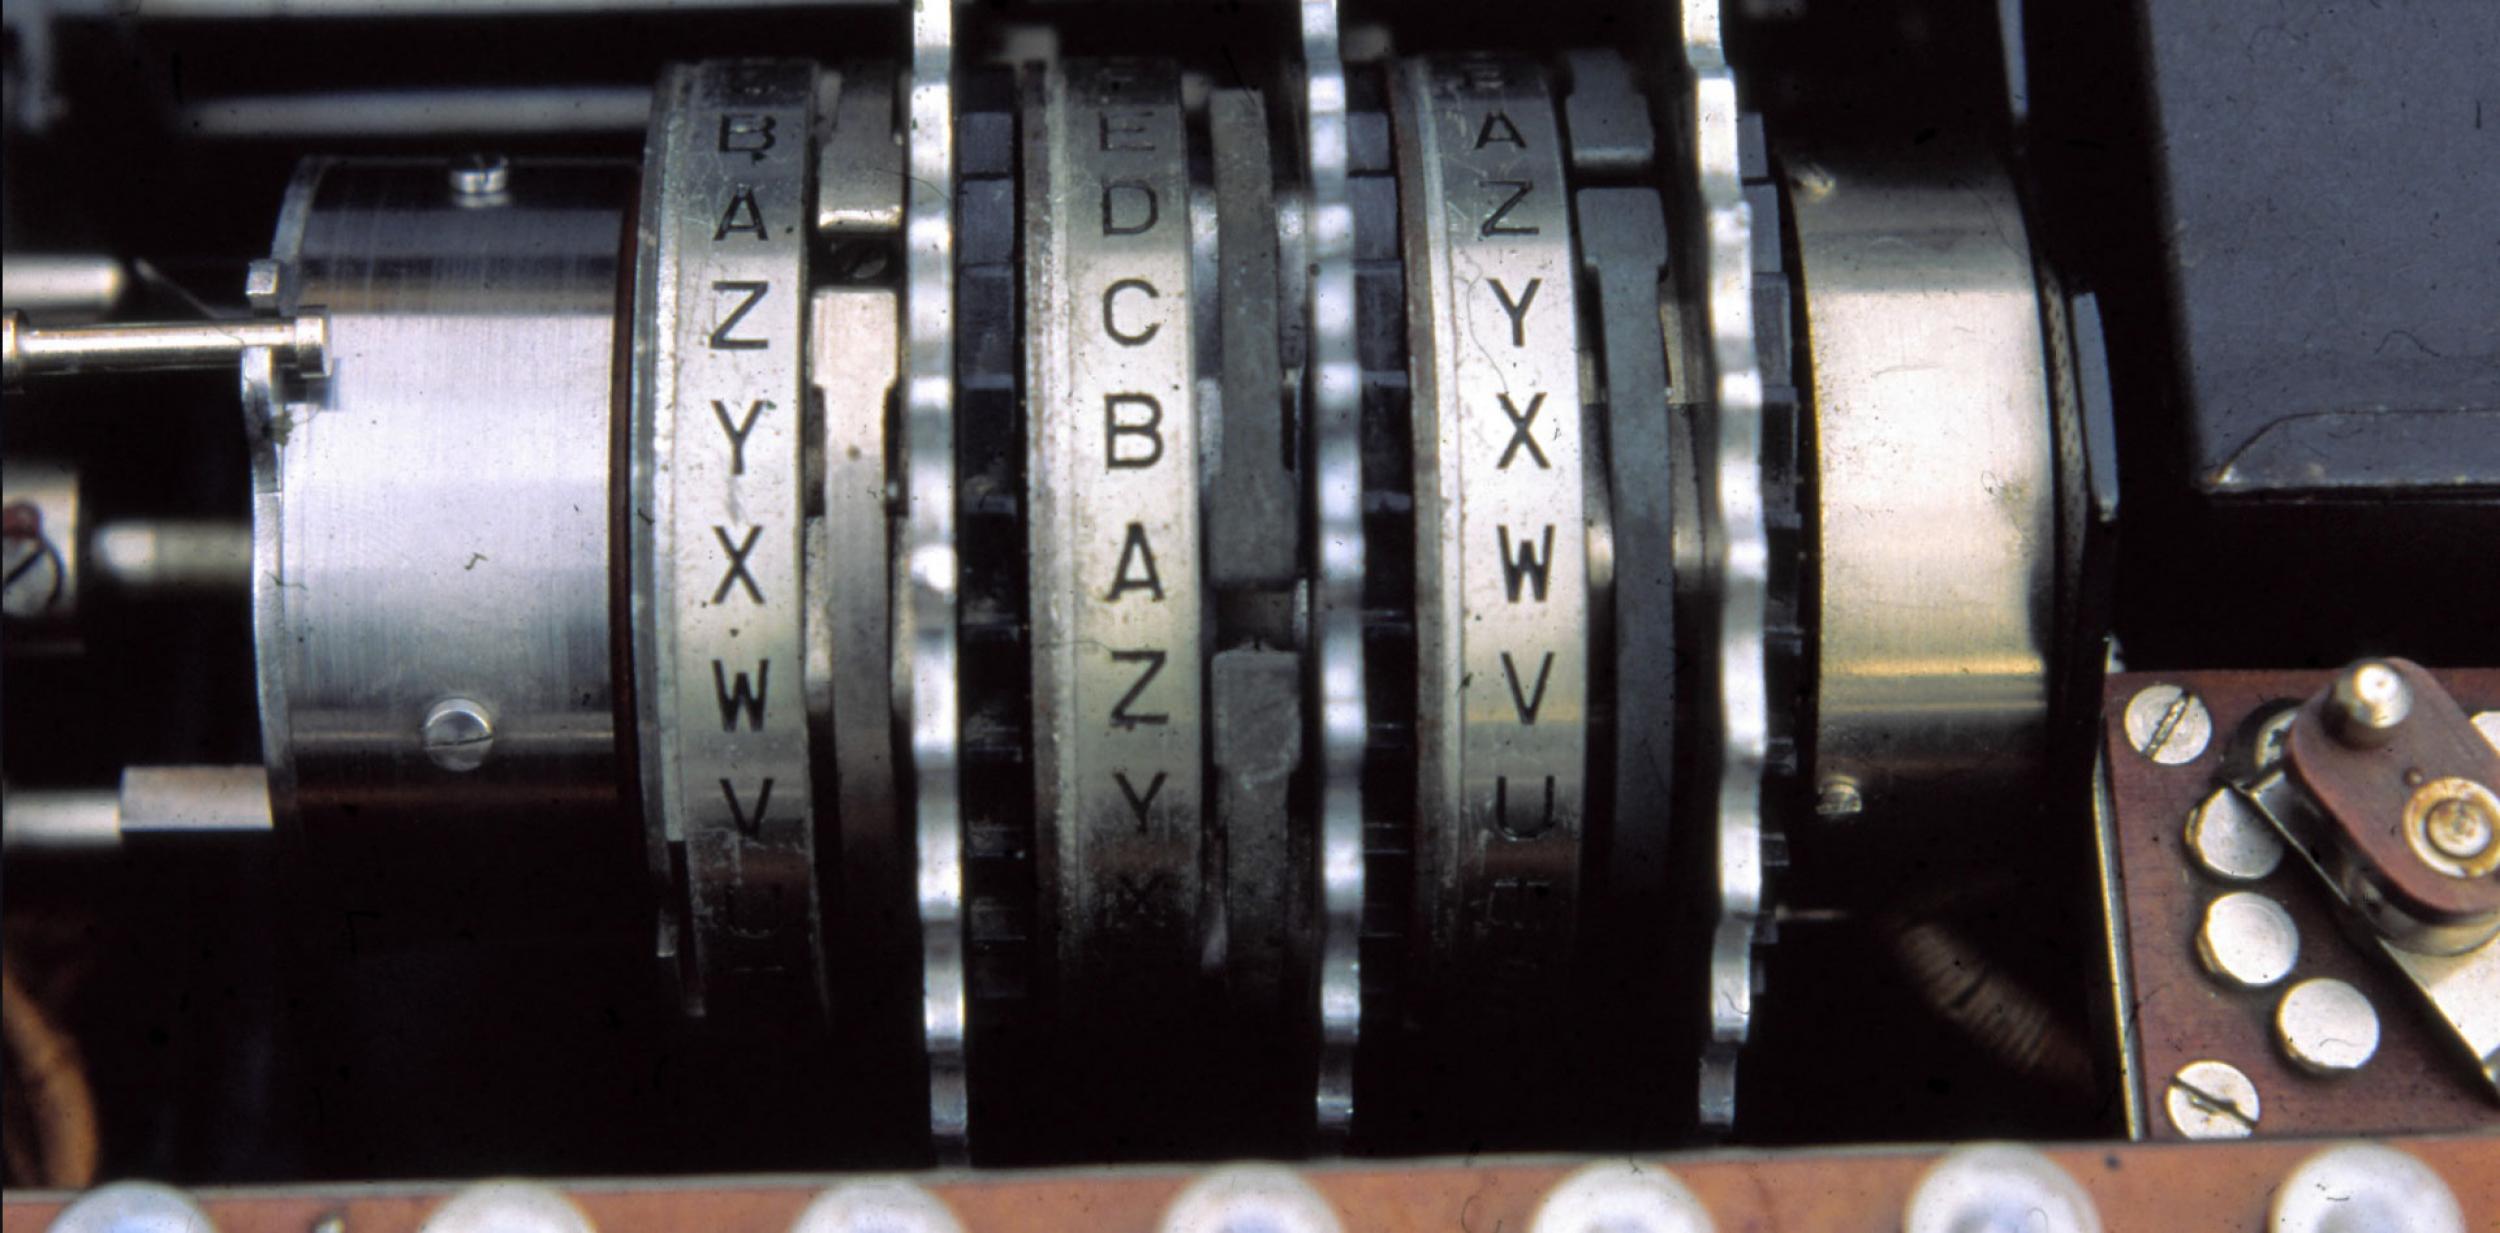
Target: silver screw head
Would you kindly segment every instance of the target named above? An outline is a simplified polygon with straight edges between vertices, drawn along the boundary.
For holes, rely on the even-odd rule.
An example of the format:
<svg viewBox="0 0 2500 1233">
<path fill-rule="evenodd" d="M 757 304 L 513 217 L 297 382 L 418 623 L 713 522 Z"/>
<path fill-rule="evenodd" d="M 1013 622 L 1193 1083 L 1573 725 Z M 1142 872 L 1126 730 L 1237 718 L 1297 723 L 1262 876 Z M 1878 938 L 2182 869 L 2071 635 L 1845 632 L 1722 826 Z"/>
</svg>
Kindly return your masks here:
<svg viewBox="0 0 2500 1233">
<path fill-rule="evenodd" d="M 564 1194 L 543 1184 L 513 1180 L 479 1182 L 462 1189 L 434 1211 L 423 1224 L 419 1233 L 595 1233 L 586 1215 Z"/>
<path fill-rule="evenodd" d="M 2261 1115 L 2260 1097 L 2253 1083 L 2244 1072 L 2226 1062 L 2208 1059 L 2191 1062 L 2174 1074 L 2165 1095 L 2165 1109 L 2173 1126 L 2186 1138 L 2198 1140 L 2244 1138 L 2253 1134 Z"/>
<path fill-rule="evenodd" d="M 2330 729 L 2338 740 L 2354 748 L 2379 748 L 2389 743 L 2412 709 L 2413 696 L 2401 673 L 2382 661 L 2366 660 L 2352 666 L 2339 676 L 2331 689 L 2326 709 Z"/>
<path fill-rule="evenodd" d="M 1531 1219 L 1528 1233 L 1714 1233 L 1715 1223 L 1705 1206 L 1671 1172 L 1656 1166 L 1622 1160 L 1591 1163 L 1565 1178 L 1545 1195 Z"/>
<path fill-rule="evenodd" d="M 139 1181 L 114 1182 L 89 1191 L 65 1207 L 50 1224 L 48 1233 L 214 1233 L 215 1226 L 197 1205 L 179 1190 L 156 1183 Z"/>
<path fill-rule="evenodd" d="M 2459 1202 L 2441 1175 L 2416 1157 L 2391 1147 L 2357 1143 L 2329 1147 L 2299 1164 L 2273 1196 L 2270 1233 L 2464 1233 L 2467 1227 Z"/>
<path fill-rule="evenodd" d="M 2197 935 L 2198 956 L 2210 973 L 2232 984 L 2248 988 L 2265 988 L 2280 982 L 2292 971 L 2299 957 L 2300 939 L 2296 923 L 2277 901 L 2258 892 L 2240 891 L 2222 895 L 2209 904 Z"/>
<path fill-rule="evenodd" d="M 503 155 L 489 153 L 475 153 L 455 159 L 448 172 L 450 187 L 463 200 L 478 200 L 500 197 L 509 189 L 510 164 Z"/>
<path fill-rule="evenodd" d="M 1824 818 L 1843 818 L 1853 816 L 1863 811 L 1864 803 L 1861 789 L 1854 779 L 1845 775 L 1831 775 L 1822 780 L 1819 786 L 1815 813 Z"/>
<path fill-rule="evenodd" d="M 1977 1144 L 1955 1150 L 1942 1158 L 1923 1176 L 1908 1201 L 1903 1223 L 1904 1233 L 2100 1233 L 2103 1226 L 2089 1194 L 2072 1175 L 2036 1149 L 2014 1144 Z"/>
<path fill-rule="evenodd" d="M 2204 872 L 2228 882 L 2254 882 L 2270 876 L 2281 862 L 2286 847 L 2270 823 L 2236 792 L 2226 787 L 2215 790 L 2190 814 L 2185 833 L 2186 847 Z"/>
<path fill-rule="evenodd" d="M 2285 992 L 2274 1013 L 2277 1039 L 2287 1058 L 2305 1071 L 2325 1077 L 2356 1072 L 2370 1061 L 2379 1042 L 2380 1024 L 2373 1005 L 2364 993 L 2344 981 L 2327 978 L 2314 978 L 2297 983 Z"/>
<path fill-rule="evenodd" d="M 5 583 L 0 583 L 0 613 L 19 619 L 39 618 L 62 603 L 69 588 L 62 554 L 41 525 L 42 511 L 31 503 L 8 505 L 5 515 L 7 530 L 0 534 L 0 569 L 5 569 Z"/>
<path fill-rule="evenodd" d="M 940 1198 L 918 1185 L 902 1180 L 879 1179 L 844 1183 L 820 1193 L 794 1222 L 791 1233 L 961 1233 L 961 1224 Z"/>
<path fill-rule="evenodd" d="M 1240 1165 L 1215 1169 L 1191 1184 L 1176 1197 L 1159 1224 L 1160 1233 L 1342 1233 L 1342 1224 L 1329 1202 L 1296 1173 L 1273 1165 Z"/>
<path fill-rule="evenodd" d="M 449 697 L 437 702 L 427 713 L 422 728 L 422 743 L 428 758 L 445 771 L 463 773 L 477 769 L 486 759 L 493 745 L 495 733 L 491 715 L 483 704 L 465 697 Z"/>
<path fill-rule="evenodd" d="M 2128 703 L 2122 719 L 2130 747 L 2161 765 L 2183 765 L 2202 755 L 2212 738 L 2212 719 L 2203 701 L 2190 691 L 2170 683 L 2157 683 L 2138 691 Z"/>
</svg>

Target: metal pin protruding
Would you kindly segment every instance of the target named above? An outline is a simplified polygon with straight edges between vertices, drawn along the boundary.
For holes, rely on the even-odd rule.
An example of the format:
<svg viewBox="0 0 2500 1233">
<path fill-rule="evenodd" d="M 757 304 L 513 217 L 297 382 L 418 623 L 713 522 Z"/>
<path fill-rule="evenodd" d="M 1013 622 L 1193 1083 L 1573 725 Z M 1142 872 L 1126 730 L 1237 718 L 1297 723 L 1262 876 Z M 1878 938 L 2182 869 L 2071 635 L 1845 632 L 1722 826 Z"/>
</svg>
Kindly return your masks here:
<svg viewBox="0 0 2500 1233">
<path fill-rule="evenodd" d="M 2390 664 L 2370 659 L 2357 664 L 2337 678 L 2330 692 L 2326 709 L 2327 724 L 2338 740 L 2353 748 L 2366 749 L 2386 746 L 2409 715 L 2413 705 L 2412 693 L 2403 676 Z"/>
<path fill-rule="evenodd" d="M 9 311 L 0 338 L 0 381 L 13 390 L 30 378 L 70 374 L 205 369 L 235 364 L 248 349 L 270 348 L 282 366 L 304 374 L 322 375 L 328 370 L 328 319 L 318 313 L 286 318 L 184 323 L 137 323 L 38 328 L 27 325 L 21 312 Z"/>
</svg>

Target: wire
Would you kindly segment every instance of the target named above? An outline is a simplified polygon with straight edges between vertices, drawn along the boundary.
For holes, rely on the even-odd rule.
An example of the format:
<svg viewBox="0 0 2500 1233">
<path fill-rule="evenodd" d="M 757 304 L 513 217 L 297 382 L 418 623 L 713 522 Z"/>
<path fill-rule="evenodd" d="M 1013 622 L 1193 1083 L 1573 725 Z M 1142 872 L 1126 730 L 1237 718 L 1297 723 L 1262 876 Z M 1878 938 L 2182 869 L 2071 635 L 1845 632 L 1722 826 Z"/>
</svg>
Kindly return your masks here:
<svg viewBox="0 0 2500 1233">
<path fill-rule="evenodd" d="M 0 1036 L 4 1036 L 15 1111 L 23 1113 L 34 1144 L 18 1142 L 14 1133 L 5 1154 L 12 1184 L 78 1189 L 91 1185 L 97 1171 L 100 1143 L 94 1095 L 76 1045 L 21 983 L 15 961 L 0 960 Z"/>
</svg>

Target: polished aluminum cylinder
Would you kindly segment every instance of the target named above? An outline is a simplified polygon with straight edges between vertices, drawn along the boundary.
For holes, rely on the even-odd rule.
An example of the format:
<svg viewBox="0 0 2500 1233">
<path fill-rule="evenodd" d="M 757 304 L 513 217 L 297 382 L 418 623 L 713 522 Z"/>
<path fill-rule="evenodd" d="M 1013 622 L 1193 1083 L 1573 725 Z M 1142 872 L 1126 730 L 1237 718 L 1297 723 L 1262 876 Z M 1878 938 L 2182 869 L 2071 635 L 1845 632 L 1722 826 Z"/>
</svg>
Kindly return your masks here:
<svg viewBox="0 0 2500 1233">
<path fill-rule="evenodd" d="M 92 581 L 136 598 L 239 597 L 249 592 L 252 554 L 251 529 L 247 523 L 209 520 L 123 520 L 98 526 L 87 549 Z"/>
<path fill-rule="evenodd" d="M 1808 610 L 1818 668 L 1814 777 L 1827 803 L 1856 799 L 1871 815 L 1914 819 L 1938 793 L 2026 801 L 2046 756 L 2059 474 L 2051 416 L 2051 372 L 2033 260 L 2011 183 L 1979 167 L 1917 176 L 1800 156 L 1789 162 L 1812 387 L 1819 507 L 1814 516 L 1819 610 Z"/>
<path fill-rule="evenodd" d="M 647 87 L 456 88 L 233 96 L 184 104 L 174 121 L 182 132 L 204 139 L 316 141 L 385 137 L 439 141 L 451 134 L 474 136 L 611 133 L 636 132 L 647 123 L 652 95 Z"/>
<path fill-rule="evenodd" d="M 0 306 L 22 313 L 33 321 L 92 320 L 109 314 L 128 289 L 129 271 L 117 256 L 89 253 L 9 253 L 0 264 Z"/>
<path fill-rule="evenodd" d="M 0 808 L 0 846 L 11 855 L 81 855 L 116 852 L 130 839 L 148 836 L 268 833 L 272 825 L 266 771 L 257 765 L 141 767 L 125 769 L 118 789 L 21 790 L 9 792 Z"/>
<path fill-rule="evenodd" d="M 118 793 L 110 789 L 12 790 L 0 798 L 0 849 L 9 856 L 93 854 L 118 850 L 121 839 L 121 820 Z"/>
<path fill-rule="evenodd" d="M 311 161 L 291 186 L 274 245 L 278 312 L 324 309 L 337 362 L 330 379 L 271 397 L 256 444 L 253 593 L 264 745 L 283 831 L 395 834 L 416 842 L 462 824 L 545 830 L 612 811 L 618 798 L 611 631 L 611 422 L 624 207 L 633 189 L 630 164 L 513 162 L 497 194 L 464 193 L 459 168 L 435 161 Z"/>
</svg>

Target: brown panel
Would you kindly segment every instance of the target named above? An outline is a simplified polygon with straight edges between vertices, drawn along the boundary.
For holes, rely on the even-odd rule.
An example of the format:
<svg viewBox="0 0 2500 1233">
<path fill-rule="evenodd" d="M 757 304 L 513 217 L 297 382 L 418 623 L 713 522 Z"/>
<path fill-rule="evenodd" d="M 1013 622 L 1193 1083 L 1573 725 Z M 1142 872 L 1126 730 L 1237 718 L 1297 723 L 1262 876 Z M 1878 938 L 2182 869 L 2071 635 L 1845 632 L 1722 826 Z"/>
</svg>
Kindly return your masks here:
<svg viewBox="0 0 2500 1233">
<path fill-rule="evenodd" d="M 2226 1144 L 2065 1146 L 2049 1152 L 2092 1193 L 2110 1233 L 2261 1233 L 2274 1187 L 2319 1144 L 2261 1140 Z M 1897 1233 L 1905 1200 L 1935 1152 L 1934 1148 L 1854 1152 L 1724 1153 L 1663 1160 L 1711 1210 L 1720 1233 Z M 1572 1168 L 1571 1162 L 1540 1161 L 1315 1168 L 1304 1174 L 1335 1206 L 1350 1233 L 1491 1233 L 1524 1229 L 1541 1195 Z M 1193 1175 L 1177 1171 L 1121 1169 L 1091 1172 L 927 1176 L 921 1180 L 948 1202 L 969 1232 L 1151 1233 L 1163 1209 Z M 750 1182 L 695 1181 L 682 1184 L 587 1182 L 566 1186 L 602 1233 L 783 1233 L 812 1195 L 838 1178 L 773 1179 Z M 307 1233 L 324 1216 L 342 1216 L 347 1233 L 413 1233 L 451 1186 L 345 1186 L 254 1192 L 208 1192 L 200 1197 L 222 1233 Z M 2464 1207 L 2469 1229 L 2500 1228 L 2500 1138 L 2462 1137 L 2400 1142 L 2443 1175 Z M 56 1195 L 10 1196 L 0 1211 L 0 1233 L 41 1233 L 60 1205 Z"/>
<path fill-rule="evenodd" d="M 2382 1134 L 2500 1127 L 2500 1110 L 2459 1046 L 2432 1021 L 2419 994 L 2386 963 L 2349 940 L 2333 912 L 2333 895 L 2293 853 L 2255 889 L 2281 902 L 2301 930 L 2299 965 L 2284 983 L 2266 991 L 2227 987 L 2205 971 L 2195 955 L 2195 936 L 2206 905 L 2219 894 L 2238 888 L 2201 874 L 2184 848 L 2184 827 L 2192 809 L 2218 785 L 2224 751 L 2244 718 L 2270 702 L 2305 698 L 2327 687 L 2332 671 L 2127 674 L 2110 678 L 2105 696 L 2105 734 L 2123 886 L 2148 1124 L 2154 1138 L 2179 1138 L 2161 1107 L 2167 1079 L 2188 1062 L 2204 1058 L 2226 1061 L 2248 1074 L 2260 1092 L 2260 1135 Z M 2367 994 L 2379 1011 L 2381 1038 L 2377 1054 L 2361 1072 L 2336 1080 L 2310 1076 L 2285 1061 L 2273 1043 L 2272 1013 L 2284 987 L 2318 975 L 2347 981 Z M 2183 765 L 2161 766 L 2130 748 L 2121 721 L 2128 699 L 2141 687 L 2164 682 L 2185 686 L 2204 701 L 2212 716 L 2213 737 L 2203 755 Z M 2468 713 L 2500 707 L 2500 670 L 2452 670 L 2436 674 Z"/>
</svg>

